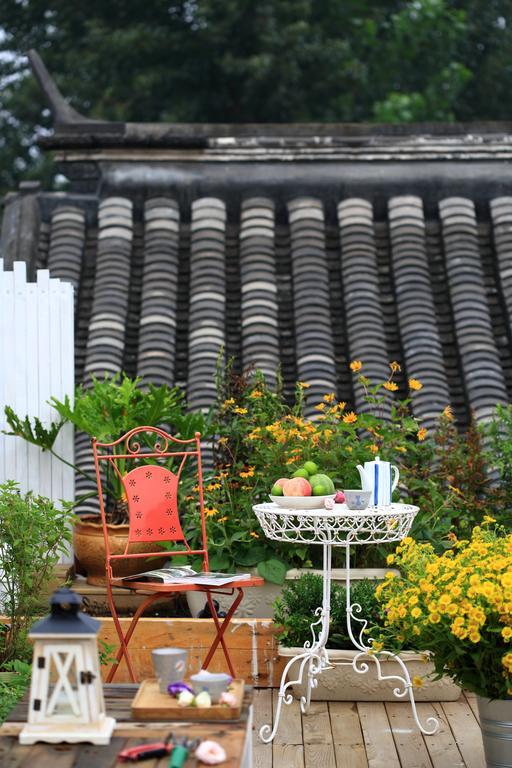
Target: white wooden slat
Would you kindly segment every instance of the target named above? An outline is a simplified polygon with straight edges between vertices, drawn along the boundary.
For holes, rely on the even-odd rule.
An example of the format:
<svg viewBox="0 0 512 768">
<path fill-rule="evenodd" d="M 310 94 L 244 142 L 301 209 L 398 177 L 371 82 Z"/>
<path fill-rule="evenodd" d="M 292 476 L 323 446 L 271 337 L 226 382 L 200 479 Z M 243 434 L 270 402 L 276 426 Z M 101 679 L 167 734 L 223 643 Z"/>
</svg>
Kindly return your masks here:
<svg viewBox="0 0 512 768">
<path fill-rule="evenodd" d="M 2 334 L 4 343 L 3 347 L 4 361 L 3 367 L 4 399 L 5 404 L 15 404 L 15 380 L 12 374 L 14 359 L 14 336 L 12 331 L 14 320 L 14 276 L 12 272 L 3 272 L 3 295 L 0 309 L 1 315 L 1 327 L 6 330 Z M 5 440 L 4 447 L 5 452 L 4 461 L 4 475 L 3 480 L 16 480 L 15 446 L 16 438 L 9 437 Z"/>
<path fill-rule="evenodd" d="M 60 317 L 62 308 L 61 304 L 59 286 L 61 282 L 57 279 L 51 278 L 49 282 L 50 290 L 50 304 L 51 308 L 50 317 L 50 393 L 60 399 L 62 390 L 61 361 L 61 326 Z M 62 479 L 62 464 L 52 457 L 51 466 L 51 495 L 54 500 L 62 500 L 63 496 Z M 64 445 L 62 432 L 60 432 L 55 442 L 55 450 L 58 455 L 62 455 Z M 55 420 L 58 416 L 52 407 L 49 419 Z"/>
<path fill-rule="evenodd" d="M 39 371 L 39 417 L 42 423 L 47 426 L 51 420 L 51 409 L 48 404 L 48 400 L 52 394 L 51 390 L 50 371 L 51 367 L 50 324 L 50 278 L 48 270 L 39 270 L 37 274 L 38 296 L 38 354 L 37 363 Z M 46 452 L 41 452 L 39 458 L 39 468 L 40 474 L 39 491 L 42 495 L 52 497 L 51 470 L 51 455 Z"/>
<path fill-rule="evenodd" d="M 27 287 L 26 318 L 26 377 L 25 375 L 27 391 L 26 413 L 34 416 L 39 414 L 39 405 L 38 401 L 39 393 L 38 381 L 39 373 L 39 366 L 37 362 L 38 340 L 35 331 L 37 324 L 37 284 L 28 282 Z M 39 487 L 39 459 L 40 449 L 29 443 L 27 455 L 27 484 L 29 490 Z"/>
<path fill-rule="evenodd" d="M 61 311 L 60 315 L 61 329 L 60 365 L 61 375 L 61 389 L 58 397 L 63 400 L 66 393 L 73 404 L 74 398 L 74 326 L 73 322 L 74 312 L 74 303 L 73 286 L 66 282 L 60 282 L 60 293 Z M 74 472 L 71 467 L 61 463 L 62 479 L 62 499 L 66 501 L 74 501 Z M 74 431 L 71 424 L 66 424 L 61 430 L 61 435 L 63 455 L 67 460 L 73 462 L 74 458 Z M 66 556 L 61 557 L 60 562 L 72 562 L 73 558 L 71 545 Z"/>
<path fill-rule="evenodd" d="M 26 317 L 26 262 L 15 262 L 13 266 L 14 286 L 14 325 L 13 329 L 14 347 L 13 369 L 9 374 L 14 377 L 15 393 L 14 405 L 16 413 L 24 417 L 27 412 L 27 387 L 26 383 L 27 377 L 26 338 L 27 334 Z M 28 447 L 26 442 L 20 439 L 15 440 L 15 478 L 19 483 L 21 491 L 25 493 L 29 490 L 27 466 L 28 462 Z"/>
<path fill-rule="evenodd" d="M 3 320 L 2 307 L 4 303 L 4 283 L 3 260 L 4 259 L 0 258 L 0 482 L 4 480 L 6 476 L 5 459 L 5 449 L 7 437 L 3 434 L 3 430 L 6 428 L 6 424 L 4 410 L 6 404 L 4 390 L 4 384 L 6 376 L 6 364 L 4 348 L 5 348 L 5 334 L 1 332 L 3 329 Z"/>
</svg>

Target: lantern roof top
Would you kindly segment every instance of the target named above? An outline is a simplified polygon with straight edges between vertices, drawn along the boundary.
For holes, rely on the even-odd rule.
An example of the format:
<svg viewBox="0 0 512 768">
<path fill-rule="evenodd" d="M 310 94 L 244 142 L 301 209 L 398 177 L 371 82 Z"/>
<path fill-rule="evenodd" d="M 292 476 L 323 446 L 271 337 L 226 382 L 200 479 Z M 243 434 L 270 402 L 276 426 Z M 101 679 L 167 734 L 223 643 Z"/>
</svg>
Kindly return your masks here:
<svg viewBox="0 0 512 768">
<path fill-rule="evenodd" d="M 101 623 L 79 610 L 82 603 L 82 597 L 66 587 L 61 587 L 54 592 L 50 600 L 51 614 L 36 622 L 30 630 L 30 636 L 55 635 L 96 635 Z"/>
</svg>

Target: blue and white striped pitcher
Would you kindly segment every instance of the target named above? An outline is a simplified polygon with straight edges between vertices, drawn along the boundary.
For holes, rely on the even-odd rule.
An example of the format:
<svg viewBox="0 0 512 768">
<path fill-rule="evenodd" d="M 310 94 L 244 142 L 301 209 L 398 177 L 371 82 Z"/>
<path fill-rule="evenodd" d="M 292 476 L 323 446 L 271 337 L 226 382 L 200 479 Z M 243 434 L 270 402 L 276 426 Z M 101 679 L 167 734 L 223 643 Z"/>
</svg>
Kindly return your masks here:
<svg viewBox="0 0 512 768">
<path fill-rule="evenodd" d="M 364 468 L 360 465 L 357 466 L 361 479 L 362 489 L 367 491 L 371 491 L 372 495 L 369 503 L 372 505 L 381 505 L 383 506 L 391 504 L 393 491 L 397 486 L 399 478 L 399 471 L 397 467 L 385 461 L 381 461 L 377 455 L 375 461 L 365 462 Z"/>
</svg>

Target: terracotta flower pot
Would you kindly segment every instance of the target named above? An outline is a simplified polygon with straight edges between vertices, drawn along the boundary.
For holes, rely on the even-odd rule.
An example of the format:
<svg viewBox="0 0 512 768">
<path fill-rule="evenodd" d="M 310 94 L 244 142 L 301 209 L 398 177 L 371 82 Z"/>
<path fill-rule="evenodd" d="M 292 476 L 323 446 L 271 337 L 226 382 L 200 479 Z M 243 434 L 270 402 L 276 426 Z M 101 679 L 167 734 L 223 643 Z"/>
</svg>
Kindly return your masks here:
<svg viewBox="0 0 512 768">
<path fill-rule="evenodd" d="M 75 523 L 73 531 L 73 545 L 76 558 L 87 573 L 87 583 L 95 585 L 102 585 L 106 584 L 105 567 L 105 548 L 102 524 L 96 515 L 82 516 L 79 521 Z M 135 558 L 118 563 L 114 569 L 114 576 L 128 576 L 149 569 L 161 568 L 168 558 L 164 556 L 160 558 Z M 121 554 L 125 551 L 129 530 L 129 525 L 123 524 L 121 525 L 107 525 L 109 540 L 110 554 Z M 148 543 L 132 544 L 129 549 L 129 553 L 142 553 L 156 551 L 161 548 L 156 544 Z"/>
</svg>

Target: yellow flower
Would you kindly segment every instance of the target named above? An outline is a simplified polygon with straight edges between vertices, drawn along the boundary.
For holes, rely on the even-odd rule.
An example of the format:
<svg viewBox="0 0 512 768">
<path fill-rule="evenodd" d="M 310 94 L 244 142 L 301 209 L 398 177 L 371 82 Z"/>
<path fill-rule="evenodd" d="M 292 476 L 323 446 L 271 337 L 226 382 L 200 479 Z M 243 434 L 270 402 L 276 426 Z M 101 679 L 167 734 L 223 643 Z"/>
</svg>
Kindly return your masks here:
<svg viewBox="0 0 512 768">
<path fill-rule="evenodd" d="M 254 475 L 255 467 L 253 466 L 251 467 L 250 467 L 245 471 L 240 472 L 239 477 L 244 478 L 253 477 Z"/>
<path fill-rule="evenodd" d="M 228 516 L 224 516 L 219 518 L 218 518 L 217 522 L 219 523 L 223 523 L 228 520 Z"/>
<path fill-rule="evenodd" d="M 421 616 L 421 612 L 422 613 L 420 608 L 416 606 L 416 607 L 413 608 L 411 612 L 411 616 L 414 618 L 418 618 Z"/>
<path fill-rule="evenodd" d="M 361 370 L 363 365 L 361 361 L 359 360 L 355 360 L 350 363 L 350 368 L 353 373 L 355 373 Z"/>
<path fill-rule="evenodd" d="M 423 441 L 425 438 L 428 432 L 426 428 L 420 428 L 417 433 L 417 438 L 419 441 Z"/>
<path fill-rule="evenodd" d="M 388 554 L 386 558 L 386 561 L 387 565 L 391 565 L 393 564 L 395 560 L 395 556 L 392 554 Z"/>
<path fill-rule="evenodd" d="M 449 421 L 453 421 L 454 419 L 453 411 L 451 406 L 449 405 L 447 406 L 446 406 L 442 413 L 443 416 Z"/>
<path fill-rule="evenodd" d="M 372 645 L 372 649 L 374 652 L 378 652 L 382 650 L 383 648 L 383 643 L 381 642 L 373 641 Z"/>
<path fill-rule="evenodd" d="M 228 440 L 228 438 L 224 436 L 218 439 L 218 445 L 223 445 L 227 444 Z"/>
<path fill-rule="evenodd" d="M 207 517 L 210 517 L 218 514 L 219 512 L 219 510 L 215 508 L 204 508 L 204 512 Z"/>
<path fill-rule="evenodd" d="M 488 515 L 485 515 L 482 522 L 485 524 L 491 524 L 496 522 L 496 519 Z"/>
<path fill-rule="evenodd" d="M 325 408 L 325 403 L 323 402 L 319 402 L 315 407 L 315 409 L 319 411 L 323 411 Z"/>
<path fill-rule="evenodd" d="M 480 633 L 476 630 L 474 630 L 469 633 L 469 640 L 475 644 L 479 642 L 481 638 L 481 637 Z"/>
<path fill-rule="evenodd" d="M 422 687 L 424 683 L 423 679 L 420 676 L 416 675 L 412 677 L 412 685 L 416 688 L 420 688 Z"/>
<path fill-rule="evenodd" d="M 294 463 L 298 460 L 297 459 L 294 455 L 294 457 L 291 457 L 286 460 L 286 464 L 289 465 Z"/>
<path fill-rule="evenodd" d="M 255 538 L 259 538 L 259 534 L 253 531 L 251 531 L 250 534 L 251 537 Z"/>
<path fill-rule="evenodd" d="M 408 381 L 409 388 L 412 390 L 417 391 L 421 389 L 422 389 L 423 385 L 422 384 L 419 380 L 412 378 L 411 377 Z"/>
<path fill-rule="evenodd" d="M 398 385 L 394 382 L 390 381 L 386 381 L 383 386 L 387 390 L 393 392 L 397 391 L 399 389 Z"/>
<path fill-rule="evenodd" d="M 306 389 L 310 387 L 311 386 L 309 383 L 301 381 L 298 381 L 297 384 L 298 387 L 302 389 Z"/>
<path fill-rule="evenodd" d="M 233 405 L 234 405 L 235 401 L 233 398 L 228 398 L 230 399 L 226 399 L 223 403 L 223 408 L 226 409 Z"/>
<path fill-rule="evenodd" d="M 501 634 L 505 641 L 505 642 L 509 642 L 512 637 L 512 628 L 508 626 L 507 626 L 502 629 Z"/>
<path fill-rule="evenodd" d="M 334 402 L 335 398 L 336 398 L 335 393 L 331 392 L 332 393 L 326 394 L 324 395 L 323 399 L 325 402 L 330 404 Z"/>
<path fill-rule="evenodd" d="M 263 392 L 259 390 L 255 389 L 257 390 L 253 390 L 250 395 L 251 398 L 255 399 L 259 398 L 263 396 Z"/>
<path fill-rule="evenodd" d="M 243 415 L 247 414 L 248 412 L 249 411 L 245 408 L 243 408 L 238 406 L 233 409 L 233 410 L 236 414 Z"/>
<path fill-rule="evenodd" d="M 378 453 L 379 449 L 377 445 L 375 444 L 373 444 L 369 446 L 369 450 L 374 454 Z"/>
<path fill-rule="evenodd" d="M 392 361 L 389 365 L 390 368 L 393 374 L 394 373 L 401 372 L 401 367 L 398 362 L 394 361 Z"/>
<path fill-rule="evenodd" d="M 343 417 L 343 422 L 348 424 L 355 423 L 357 420 L 357 415 L 353 412 L 352 411 L 348 413 Z"/>
<path fill-rule="evenodd" d="M 440 614 L 436 612 L 429 615 L 429 621 L 434 624 L 436 624 L 440 622 L 441 618 Z"/>
</svg>

